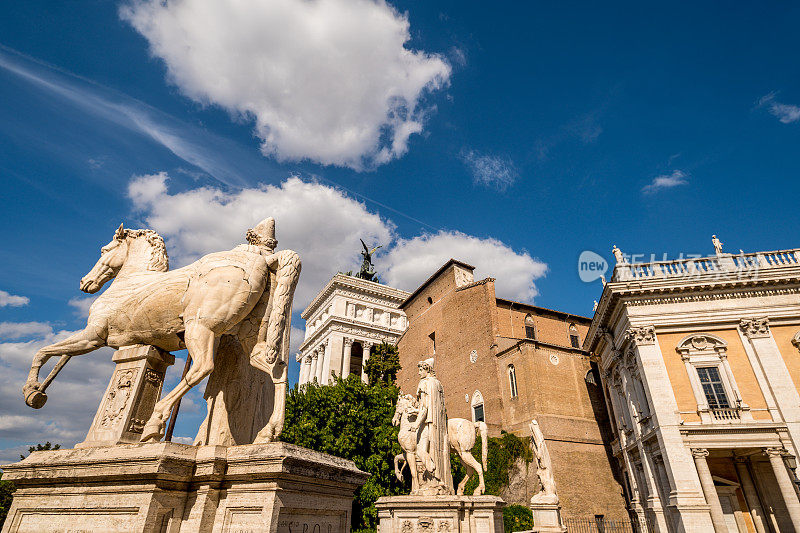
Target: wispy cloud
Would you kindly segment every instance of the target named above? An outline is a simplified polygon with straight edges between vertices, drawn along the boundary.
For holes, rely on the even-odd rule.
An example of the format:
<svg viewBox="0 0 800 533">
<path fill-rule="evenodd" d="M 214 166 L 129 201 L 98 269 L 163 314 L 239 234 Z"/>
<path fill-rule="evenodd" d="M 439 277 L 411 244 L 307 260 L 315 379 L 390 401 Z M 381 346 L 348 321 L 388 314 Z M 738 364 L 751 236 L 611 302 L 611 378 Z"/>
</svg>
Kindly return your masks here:
<svg viewBox="0 0 800 533">
<path fill-rule="evenodd" d="M 35 336 L 36 337 L 49 335 L 53 333 L 52 327 L 49 324 L 41 322 L 25 322 L 21 323 L 9 322 L 0 322 L 0 339 L 9 340 Z"/>
<path fill-rule="evenodd" d="M 65 103 L 84 112 L 88 115 L 147 138 L 166 149 L 179 158 L 227 185 L 241 186 L 247 184 L 256 164 L 263 171 L 256 153 L 232 141 L 185 122 L 123 93 L 0 45 L 0 70 L 14 75 L 35 87 L 61 99 Z M 90 158 L 87 163 L 95 170 L 104 165 L 104 158 Z"/>
<path fill-rule="evenodd" d="M 800 118 L 800 106 L 778 102 L 776 98 L 777 93 L 773 91 L 758 100 L 758 107 L 766 107 L 772 115 L 778 118 L 781 123 L 787 124 L 797 122 Z"/>
<path fill-rule="evenodd" d="M 30 302 L 29 298 L 24 296 L 13 295 L 5 291 L 0 290 L 0 307 L 18 307 L 26 305 Z"/>
<path fill-rule="evenodd" d="M 469 169 L 473 177 L 473 182 L 501 191 L 505 190 L 516 181 L 518 177 L 518 173 L 512 161 L 508 157 L 494 156 L 481 154 L 473 150 L 462 150 L 460 155 L 462 160 Z"/>
<path fill-rule="evenodd" d="M 87 318 L 89 315 L 89 310 L 92 304 L 98 296 L 91 296 L 89 297 L 76 297 L 72 298 L 68 301 L 68 305 L 72 307 L 76 316 L 80 318 Z"/>
<path fill-rule="evenodd" d="M 675 170 L 668 174 L 660 175 L 655 177 L 652 182 L 642 188 L 642 192 L 645 194 L 653 194 L 661 190 L 687 184 L 688 182 L 688 174 L 681 170 Z"/>
</svg>

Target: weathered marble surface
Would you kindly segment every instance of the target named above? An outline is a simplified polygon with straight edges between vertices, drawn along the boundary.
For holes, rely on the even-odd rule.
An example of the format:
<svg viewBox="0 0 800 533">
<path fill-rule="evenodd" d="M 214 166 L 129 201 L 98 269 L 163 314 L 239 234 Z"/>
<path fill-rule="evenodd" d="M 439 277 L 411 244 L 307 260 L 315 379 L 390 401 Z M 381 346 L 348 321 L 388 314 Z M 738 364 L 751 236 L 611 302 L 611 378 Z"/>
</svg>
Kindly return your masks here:
<svg viewBox="0 0 800 533">
<path fill-rule="evenodd" d="M 504 528 L 503 524 L 502 511 L 506 504 L 503 500 L 495 496 L 466 496 L 444 495 L 434 496 L 410 495 L 406 496 L 380 497 L 376 503 L 379 521 L 378 533 L 503 533 Z"/>
<path fill-rule="evenodd" d="M 281 532 L 349 532 L 353 493 L 368 477 L 350 461 L 280 442 L 239 446 L 194 446 L 165 443 L 139 444 L 34 452 L 23 461 L 3 467 L 5 479 L 14 481 L 17 491 L 2 533 L 103 531 L 114 532 Z"/>
</svg>

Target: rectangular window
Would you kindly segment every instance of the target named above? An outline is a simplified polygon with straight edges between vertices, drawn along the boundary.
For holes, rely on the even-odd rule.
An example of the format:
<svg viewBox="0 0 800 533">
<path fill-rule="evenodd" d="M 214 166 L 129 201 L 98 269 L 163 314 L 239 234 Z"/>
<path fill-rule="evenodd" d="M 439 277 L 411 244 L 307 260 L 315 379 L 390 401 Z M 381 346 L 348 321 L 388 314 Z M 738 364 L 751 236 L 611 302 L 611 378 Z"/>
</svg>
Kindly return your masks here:
<svg viewBox="0 0 800 533">
<path fill-rule="evenodd" d="M 525 329 L 526 338 L 531 339 L 535 339 L 535 330 L 533 326 L 529 326 L 527 325 L 526 324 Z"/>
<path fill-rule="evenodd" d="M 729 404 L 721 378 L 718 367 L 698 367 L 697 370 L 702 388 L 707 400 L 710 409 L 730 408 Z"/>
<path fill-rule="evenodd" d="M 485 422 L 484 415 L 484 408 L 483 404 L 481 404 L 473 406 L 474 421 L 477 422 Z"/>
<path fill-rule="evenodd" d="M 571 346 L 574 348 L 580 348 L 580 343 L 579 336 L 577 335 L 570 335 Z"/>
</svg>

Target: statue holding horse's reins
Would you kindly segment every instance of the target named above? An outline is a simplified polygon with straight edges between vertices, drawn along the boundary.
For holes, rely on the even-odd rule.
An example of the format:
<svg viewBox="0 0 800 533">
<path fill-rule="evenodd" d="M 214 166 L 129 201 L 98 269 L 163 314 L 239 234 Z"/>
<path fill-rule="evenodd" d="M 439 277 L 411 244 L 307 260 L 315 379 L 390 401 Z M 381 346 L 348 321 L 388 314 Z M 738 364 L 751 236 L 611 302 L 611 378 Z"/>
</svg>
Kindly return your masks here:
<svg viewBox="0 0 800 533">
<path fill-rule="evenodd" d="M 465 486 L 471 477 L 477 473 L 480 481 L 472 495 L 482 495 L 485 491 L 484 473 L 487 467 L 488 443 L 488 433 L 486 424 L 482 422 L 474 422 L 461 418 L 447 418 L 447 434 L 450 448 L 458 453 L 467 471 L 466 475 L 457 487 L 456 494 L 463 495 Z M 416 399 L 411 395 L 404 395 L 400 392 L 392 424 L 399 427 L 398 440 L 404 452 L 394 457 L 395 474 L 398 480 L 402 482 L 402 471 L 408 465 L 412 482 L 411 494 L 417 494 L 420 484 L 420 473 L 417 468 L 417 447 L 419 430 L 414 427 L 419 410 Z M 475 443 L 476 431 L 481 435 L 482 450 L 481 464 L 473 457 L 471 451 Z"/>
<path fill-rule="evenodd" d="M 287 379 L 288 333 L 293 293 L 302 267 L 298 254 L 290 250 L 275 252 L 275 221 L 269 217 L 247 233 L 247 243 L 228 251 L 212 253 L 185 267 L 168 272 L 168 259 L 163 239 L 154 230 L 127 230 L 120 225 L 111 241 L 101 248 L 101 257 L 80 283 L 81 290 L 91 294 L 98 292 L 106 282 L 115 279 L 108 288 L 91 306 L 86 327 L 68 338 L 39 350 L 34 357 L 29 375 L 23 390 L 27 405 L 36 408 L 42 407 L 47 399 L 45 389 L 71 357 L 87 353 L 104 346 L 152 345 L 167 351 L 187 349 L 194 363 L 178 385 L 156 404 L 152 415 L 145 425 L 141 442 L 155 442 L 163 437 L 167 419 L 175 403 L 213 370 L 215 354 L 221 334 L 236 334 L 253 366 L 269 374 L 275 385 L 274 409 L 268 423 L 258 434 L 255 442 L 268 442 L 277 438 L 283 428 Z M 61 358 L 48 377 L 39 383 L 39 370 L 48 359 L 57 355 Z"/>
</svg>

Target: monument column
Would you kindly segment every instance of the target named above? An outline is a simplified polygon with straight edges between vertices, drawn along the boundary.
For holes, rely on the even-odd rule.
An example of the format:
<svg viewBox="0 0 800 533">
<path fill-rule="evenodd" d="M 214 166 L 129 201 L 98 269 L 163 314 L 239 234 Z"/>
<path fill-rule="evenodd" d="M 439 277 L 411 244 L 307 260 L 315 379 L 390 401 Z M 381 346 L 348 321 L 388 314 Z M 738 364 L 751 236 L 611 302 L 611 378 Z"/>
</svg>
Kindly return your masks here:
<svg viewBox="0 0 800 533">
<path fill-rule="evenodd" d="M 795 531 L 800 531 L 800 502 L 794 488 L 783 459 L 784 450 L 777 448 L 766 448 L 765 453 L 769 459 L 779 486 L 783 499 L 793 524 Z"/>
<path fill-rule="evenodd" d="M 316 380 L 318 360 L 318 352 L 315 348 L 309 356 L 311 359 L 311 363 L 307 379 L 308 383 Z"/>
<path fill-rule="evenodd" d="M 766 533 L 767 530 L 764 524 L 764 515 L 748 466 L 748 458 L 740 456 L 735 458 L 735 466 L 746 502 L 748 506 L 750 515 L 757 533 Z"/>
<path fill-rule="evenodd" d="M 351 360 L 352 352 L 353 339 L 345 337 L 344 340 L 342 367 L 341 374 L 342 378 L 346 378 L 350 372 L 350 364 Z"/>
<path fill-rule="evenodd" d="M 323 358 L 322 371 L 320 383 L 326 385 L 330 383 L 331 373 L 331 360 L 330 339 L 328 336 L 322 343 L 322 352 Z"/>
<path fill-rule="evenodd" d="M 298 379 L 298 384 L 301 385 L 304 383 L 306 378 L 305 373 L 306 368 L 305 365 L 305 357 L 301 353 L 297 353 L 295 357 L 299 364 L 300 365 Z"/>
<path fill-rule="evenodd" d="M 321 385 L 323 384 L 322 380 L 324 363 L 325 356 L 325 352 L 324 345 L 320 345 L 316 351 L 317 355 L 316 378 L 317 382 Z"/>
<path fill-rule="evenodd" d="M 369 342 L 362 342 L 362 346 L 363 350 L 362 355 L 362 368 L 361 377 L 363 382 L 367 383 L 368 379 L 366 373 L 366 364 L 370 356 L 370 354 L 373 344 Z"/>
<path fill-rule="evenodd" d="M 713 526 L 716 533 L 728 533 L 728 528 L 724 516 L 720 501 L 710 472 L 706 458 L 709 453 L 707 449 L 692 449 L 692 455 L 694 459 L 703 492 L 711 510 L 711 517 Z"/>
</svg>

